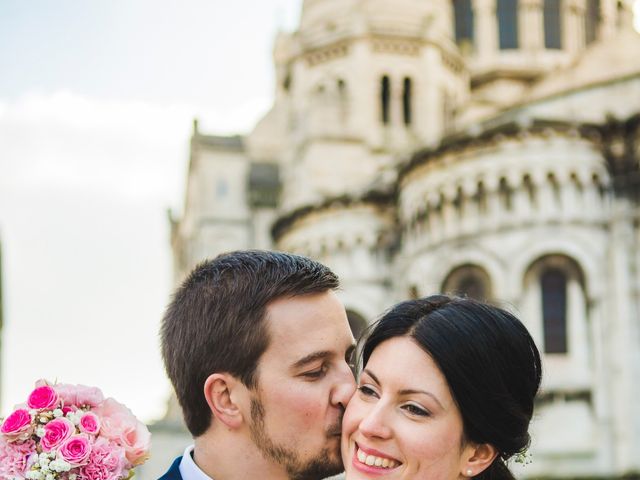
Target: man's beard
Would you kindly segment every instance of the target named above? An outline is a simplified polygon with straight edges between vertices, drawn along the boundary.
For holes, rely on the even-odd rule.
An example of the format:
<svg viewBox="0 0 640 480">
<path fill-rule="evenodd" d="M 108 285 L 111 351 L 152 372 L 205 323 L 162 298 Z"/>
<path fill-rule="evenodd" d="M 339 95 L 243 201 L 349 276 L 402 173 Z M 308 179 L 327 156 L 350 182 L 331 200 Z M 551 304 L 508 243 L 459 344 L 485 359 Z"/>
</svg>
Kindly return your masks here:
<svg viewBox="0 0 640 480">
<path fill-rule="evenodd" d="M 326 447 L 319 451 L 317 455 L 303 463 L 296 451 L 278 444 L 268 435 L 265 425 L 265 413 L 263 405 L 258 398 L 252 397 L 251 402 L 251 420 L 250 429 L 252 440 L 264 456 L 282 466 L 286 469 L 288 475 L 291 480 L 317 480 L 340 474 L 344 469 L 340 455 L 332 455 L 330 449 Z M 340 433 L 340 421 L 335 428 L 330 429 L 329 435 Z"/>
</svg>

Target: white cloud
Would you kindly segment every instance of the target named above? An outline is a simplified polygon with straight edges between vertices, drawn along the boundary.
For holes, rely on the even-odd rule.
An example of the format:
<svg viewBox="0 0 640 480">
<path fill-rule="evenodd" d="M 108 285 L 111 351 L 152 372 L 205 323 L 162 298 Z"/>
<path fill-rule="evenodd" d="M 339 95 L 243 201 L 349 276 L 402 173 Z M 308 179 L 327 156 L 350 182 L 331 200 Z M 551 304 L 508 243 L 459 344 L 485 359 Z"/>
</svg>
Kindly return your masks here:
<svg viewBox="0 0 640 480">
<path fill-rule="evenodd" d="M 20 403 L 38 377 L 97 385 L 126 403 L 145 420 L 162 415 L 168 388 L 159 356 L 156 332 L 172 283 L 168 225 L 165 211 L 168 206 L 180 209 L 193 116 L 200 118 L 203 131 L 214 133 L 246 132 L 268 105 L 269 99 L 247 98 L 232 110 L 211 111 L 186 104 L 162 104 L 94 98 L 65 91 L 48 94 L 33 91 L 10 101 L 0 101 L 0 224 L 2 236 L 5 300 L 5 325 L 3 351 L 3 406 Z M 139 388 L 145 382 L 144 394 Z"/>
</svg>

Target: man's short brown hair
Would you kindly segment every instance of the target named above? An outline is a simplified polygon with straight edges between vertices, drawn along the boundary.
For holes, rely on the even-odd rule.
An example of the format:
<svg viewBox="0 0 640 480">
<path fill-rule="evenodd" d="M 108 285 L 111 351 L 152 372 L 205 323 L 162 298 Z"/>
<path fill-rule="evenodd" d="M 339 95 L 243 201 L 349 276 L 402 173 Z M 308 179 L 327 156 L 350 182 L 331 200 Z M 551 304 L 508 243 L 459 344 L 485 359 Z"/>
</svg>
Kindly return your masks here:
<svg viewBox="0 0 640 480">
<path fill-rule="evenodd" d="M 251 250 L 227 253 L 199 264 L 176 291 L 162 321 L 161 332 L 162 354 L 167 373 L 173 385 L 183 412 L 187 427 L 194 437 L 202 435 L 211 425 L 211 413 L 203 393 L 203 385 L 209 375 L 216 372 L 226 372 L 238 378 L 249 388 L 255 387 L 258 361 L 269 345 L 269 336 L 264 320 L 267 305 L 278 298 L 323 292 L 339 287 L 338 278 L 329 268 L 308 258 L 287 253 Z"/>
</svg>

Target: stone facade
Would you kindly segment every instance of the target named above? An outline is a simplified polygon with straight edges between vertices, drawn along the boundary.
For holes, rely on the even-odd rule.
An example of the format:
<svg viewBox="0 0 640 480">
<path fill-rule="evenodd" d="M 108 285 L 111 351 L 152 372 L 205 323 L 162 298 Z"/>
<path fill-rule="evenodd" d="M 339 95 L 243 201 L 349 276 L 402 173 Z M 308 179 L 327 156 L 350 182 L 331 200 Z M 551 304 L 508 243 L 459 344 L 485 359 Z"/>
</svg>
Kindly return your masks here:
<svg viewBox="0 0 640 480">
<path fill-rule="evenodd" d="M 517 311 L 544 351 L 545 377 L 533 428 L 533 463 L 517 471 L 524 477 L 617 477 L 640 472 L 640 256 L 640 36 L 631 28 L 631 4 L 612 0 L 431 0 L 304 0 L 299 30 L 275 38 L 274 61 L 277 79 L 274 106 L 246 137 L 217 137 L 203 134 L 194 126 L 184 214 L 170 220 L 177 282 L 201 259 L 232 249 L 273 248 L 309 255 L 331 266 L 342 278 L 342 297 L 356 332 L 397 300 L 446 290 L 492 299 Z"/>
</svg>

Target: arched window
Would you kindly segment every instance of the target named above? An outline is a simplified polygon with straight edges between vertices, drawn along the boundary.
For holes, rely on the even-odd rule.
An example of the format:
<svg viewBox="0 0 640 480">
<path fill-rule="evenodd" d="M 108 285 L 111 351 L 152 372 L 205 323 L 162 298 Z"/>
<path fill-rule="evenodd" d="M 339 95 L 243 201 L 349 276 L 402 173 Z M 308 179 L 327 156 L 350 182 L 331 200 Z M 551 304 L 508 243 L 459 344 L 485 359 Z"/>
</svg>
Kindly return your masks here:
<svg viewBox="0 0 640 480">
<path fill-rule="evenodd" d="M 599 26 L 601 20 L 600 11 L 600 0 L 587 0 L 586 4 L 585 21 L 585 40 L 588 45 L 597 39 Z"/>
<path fill-rule="evenodd" d="M 586 286 L 583 270 L 574 259 L 560 254 L 542 256 L 530 265 L 524 279 L 524 291 L 523 310 L 531 322 L 532 332 L 546 354 L 564 355 L 582 369 L 588 360 L 589 345 L 588 334 L 589 313 Z"/>
<path fill-rule="evenodd" d="M 341 99 L 346 97 L 347 93 L 347 89 L 346 82 L 342 79 L 341 78 L 337 80 L 337 84 L 338 94 L 339 95 Z"/>
<path fill-rule="evenodd" d="M 411 78 L 405 77 L 403 83 L 403 120 L 405 125 L 409 126 L 412 122 L 412 83 Z"/>
<path fill-rule="evenodd" d="M 500 49 L 517 49 L 519 45 L 518 40 L 518 0 L 497 0 L 497 12 L 499 35 L 499 45 Z"/>
<path fill-rule="evenodd" d="M 504 209 L 508 210 L 512 210 L 512 197 L 513 193 L 511 188 L 506 178 L 502 177 L 499 182 L 499 187 L 498 192 L 501 203 Z"/>
<path fill-rule="evenodd" d="M 289 92 L 291 88 L 292 84 L 292 76 L 290 72 L 289 73 L 288 71 L 283 80 L 282 85 L 284 91 Z"/>
<path fill-rule="evenodd" d="M 477 185 L 477 190 L 474 198 L 478 205 L 479 212 L 482 214 L 486 214 L 488 209 L 487 200 L 487 193 L 483 182 L 481 180 Z"/>
<path fill-rule="evenodd" d="M 544 353 L 561 354 L 567 353 L 568 349 L 567 334 L 567 276 L 563 271 L 557 268 L 549 268 L 542 273 L 540 280 L 543 322 L 544 342 Z"/>
<path fill-rule="evenodd" d="M 455 38 L 456 42 L 460 47 L 463 52 L 471 50 L 474 42 L 474 18 L 471 0 L 453 0 L 454 16 L 454 22 Z"/>
<path fill-rule="evenodd" d="M 523 179 L 523 186 L 527 194 L 529 201 L 534 208 L 537 204 L 537 195 L 536 188 L 530 175 L 526 174 Z"/>
<path fill-rule="evenodd" d="M 447 276 L 442 285 L 442 291 L 447 293 L 464 296 L 479 300 L 487 300 L 491 298 L 491 284 L 489 276 L 484 269 L 475 265 L 463 265 L 452 270 Z"/>
<path fill-rule="evenodd" d="M 386 125 L 390 123 L 390 81 L 389 77 L 385 75 L 381 80 L 380 98 L 381 108 L 381 117 L 382 123 Z"/>
<path fill-rule="evenodd" d="M 562 49 L 561 8 L 561 0 L 544 0 L 544 28 L 545 48 L 550 49 Z"/>
</svg>

